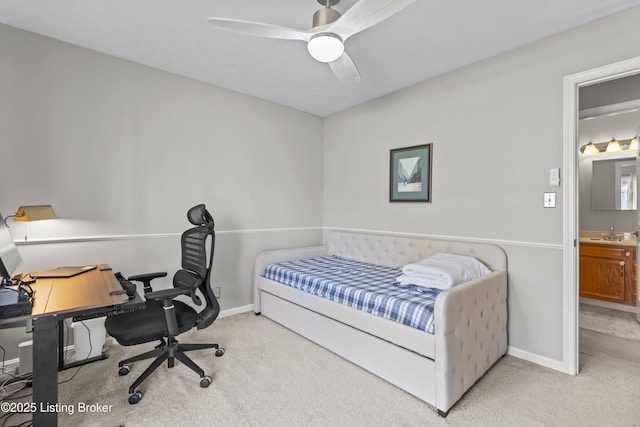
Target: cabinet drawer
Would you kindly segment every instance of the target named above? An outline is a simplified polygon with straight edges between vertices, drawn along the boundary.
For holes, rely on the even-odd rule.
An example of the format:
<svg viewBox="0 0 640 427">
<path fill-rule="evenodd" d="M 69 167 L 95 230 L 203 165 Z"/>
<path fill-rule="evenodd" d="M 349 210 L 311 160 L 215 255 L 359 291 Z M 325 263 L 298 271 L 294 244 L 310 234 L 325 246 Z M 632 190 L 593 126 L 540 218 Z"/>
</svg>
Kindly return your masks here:
<svg viewBox="0 0 640 427">
<path fill-rule="evenodd" d="M 600 245 L 580 244 L 580 254 L 586 256 L 591 256 L 617 258 L 625 258 L 630 255 L 632 248 L 628 248 L 619 246 L 604 245 Z"/>
</svg>

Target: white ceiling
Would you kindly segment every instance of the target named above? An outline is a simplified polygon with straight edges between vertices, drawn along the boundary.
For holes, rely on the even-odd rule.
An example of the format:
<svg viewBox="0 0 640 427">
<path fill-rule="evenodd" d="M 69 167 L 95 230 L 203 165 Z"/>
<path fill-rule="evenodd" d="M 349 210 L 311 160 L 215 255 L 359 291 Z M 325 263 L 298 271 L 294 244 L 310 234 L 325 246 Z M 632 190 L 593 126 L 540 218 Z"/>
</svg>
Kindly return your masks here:
<svg viewBox="0 0 640 427">
<path fill-rule="evenodd" d="M 315 0 L 0 0 L 0 22 L 100 52 L 282 104 L 322 117 L 463 66 L 504 52 L 639 4 L 639 0 L 419 0 L 391 18 L 350 38 L 345 47 L 362 74 L 359 84 L 346 85 L 337 80 L 328 66 L 317 62 L 310 57 L 303 42 L 257 38 L 214 29 L 206 21 L 211 16 L 258 21 L 302 29 L 310 28 L 313 13 L 322 6 Z M 358 0 L 343 0 L 333 8 L 343 13 Z"/>
</svg>

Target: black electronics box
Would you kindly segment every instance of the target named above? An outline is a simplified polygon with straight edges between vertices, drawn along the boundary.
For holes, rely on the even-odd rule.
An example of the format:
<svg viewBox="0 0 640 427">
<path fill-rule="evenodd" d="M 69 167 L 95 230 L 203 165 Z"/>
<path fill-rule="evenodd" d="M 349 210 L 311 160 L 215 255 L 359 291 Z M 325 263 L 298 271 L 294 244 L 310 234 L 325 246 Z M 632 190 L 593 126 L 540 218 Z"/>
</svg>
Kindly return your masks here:
<svg viewBox="0 0 640 427">
<path fill-rule="evenodd" d="M 28 294 L 24 290 L 5 287 L 0 287 L 0 318 L 12 317 L 31 314 L 32 309 L 32 301 Z"/>
</svg>

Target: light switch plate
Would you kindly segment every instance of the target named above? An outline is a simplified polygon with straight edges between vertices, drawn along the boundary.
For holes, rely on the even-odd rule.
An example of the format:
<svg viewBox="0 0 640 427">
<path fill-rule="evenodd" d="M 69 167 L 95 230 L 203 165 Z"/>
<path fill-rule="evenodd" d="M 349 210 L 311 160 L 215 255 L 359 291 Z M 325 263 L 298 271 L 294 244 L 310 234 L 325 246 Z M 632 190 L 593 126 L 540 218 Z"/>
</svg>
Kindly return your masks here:
<svg viewBox="0 0 640 427">
<path fill-rule="evenodd" d="M 556 206 L 556 193 L 554 192 L 547 192 L 545 193 L 544 194 L 544 200 L 543 204 L 544 208 L 555 208 Z"/>
</svg>

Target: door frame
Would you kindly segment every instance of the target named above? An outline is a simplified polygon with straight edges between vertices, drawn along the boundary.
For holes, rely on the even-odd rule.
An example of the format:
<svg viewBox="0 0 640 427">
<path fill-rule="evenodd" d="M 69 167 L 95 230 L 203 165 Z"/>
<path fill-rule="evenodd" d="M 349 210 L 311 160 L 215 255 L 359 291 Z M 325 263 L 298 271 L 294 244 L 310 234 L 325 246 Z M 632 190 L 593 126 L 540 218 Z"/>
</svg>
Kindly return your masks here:
<svg viewBox="0 0 640 427">
<path fill-rule="evenodd" d="M 563 220 L 564 226 L 563 249 L 563 370 L 567 373 L 574 375 L 579 373 L 579 337 L 578 332 L 579 324 L 578 320 L 579 312 L 579 263 L 578 252 L 579 230 L 578 216 L 579 212 L 578 187 L 578 119 L 579 115 L 578 96 L 579 88 L 640 73 L 640 57 L 626 60 L 565 76 L 563 80 L 563 177 L 565 196 L 565 202 L 563 206 Z"/>
</svg>

